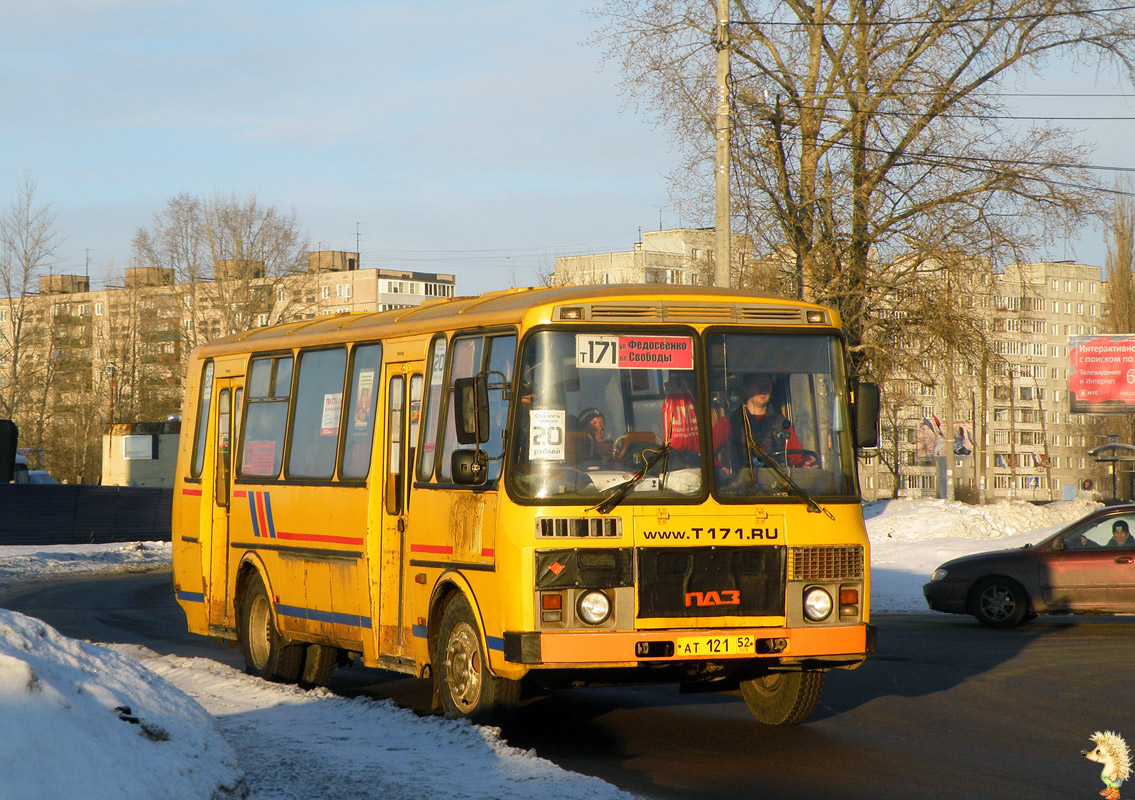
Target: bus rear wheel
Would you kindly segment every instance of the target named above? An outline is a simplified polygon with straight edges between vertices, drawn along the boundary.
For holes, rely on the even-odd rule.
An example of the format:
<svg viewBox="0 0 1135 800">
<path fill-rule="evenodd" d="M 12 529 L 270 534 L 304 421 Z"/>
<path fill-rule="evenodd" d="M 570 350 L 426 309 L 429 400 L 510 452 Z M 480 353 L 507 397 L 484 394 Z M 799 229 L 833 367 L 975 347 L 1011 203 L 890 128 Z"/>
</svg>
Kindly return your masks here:
<svg viewBox="0 0 1135 800">
<path fill-rule="evenodd" d="M 294 683 L 299 679 L 304 659 L 304 649 L 302 645 L 289 644 L 276 630 L 270 601 L 261 575 L 255 575 L 249 582 L 244 593 L 241 605 L 240 632 L 240 646 L 248 673 L 272 681 Z"/>
<path fill-rule="evenodd" d="M 328 685 L 338 662 L 339 650 L 331 646 L 316 644 L 311 644 L 304 648 L 305 652 L 300 680 L 301 685 L 308 687 L 324 687 Z"/>
<path fill-rule="evenodd" d="M 480 724 L 498 724 L 504 721 L 519 699 L 519 682 L 497 677 L 490 673 L 477 624 L 467 600 L 463 597 L 457 597 L 448 604 L 443 612 L 435 657 L 435 680 L 443 711 L 450 718 L 464 718 Z"/>
<path fill-rule="evenodd" d="M 822 691 L 825 674 L 819 671 L 799 671 L 795 672 L 771 672 L 756 678 L 741 682 L 741 692 L 751 713 L 761 722 L 768 725 L 795 725 L 803 722 L 811 716 L 817 705 Z"/>
</svg>

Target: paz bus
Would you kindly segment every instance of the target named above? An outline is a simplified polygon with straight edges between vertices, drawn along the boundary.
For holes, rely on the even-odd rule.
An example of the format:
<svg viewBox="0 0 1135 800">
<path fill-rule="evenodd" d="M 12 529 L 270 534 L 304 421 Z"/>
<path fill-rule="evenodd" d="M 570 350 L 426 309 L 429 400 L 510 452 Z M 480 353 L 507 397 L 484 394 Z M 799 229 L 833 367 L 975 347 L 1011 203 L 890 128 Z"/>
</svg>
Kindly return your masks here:
<svg viewBox="0 0 1135 800">
<path fill-rule="evenodd" d="M 325 685 L 336 666 L 352 662 L 433 680 L 435 710 L 482 722 L 517 703 L 522 678 L 548 686 L 671 681 L 693 690 L 739 691 L 755 717 L 768 725 L 801 723 L 814 711 L 827 671 L 858 666 L 875 647 L 869 618 L 869 554 L 857 483 L 856 449 L 877 444 L 878 390 L 849 380 L 846 349 L 835 312 L 820 306 L 726 289 L 605 285 L 500 291 L 477 297 L 440 299 L 407 309 L 344 314 L 250 330 L 198 347 L 190 357 L 173 508 L 174 584 L 191 632 L 239 644 L 248 672 L 275 681 Z M 740 417 L 751 376 L 760 374 L 777 429 L 756 435 L 754 417 Z M 714 443 L 732 413 L 732 449 L 744 457 L 727 461 Z"/>
</svg>

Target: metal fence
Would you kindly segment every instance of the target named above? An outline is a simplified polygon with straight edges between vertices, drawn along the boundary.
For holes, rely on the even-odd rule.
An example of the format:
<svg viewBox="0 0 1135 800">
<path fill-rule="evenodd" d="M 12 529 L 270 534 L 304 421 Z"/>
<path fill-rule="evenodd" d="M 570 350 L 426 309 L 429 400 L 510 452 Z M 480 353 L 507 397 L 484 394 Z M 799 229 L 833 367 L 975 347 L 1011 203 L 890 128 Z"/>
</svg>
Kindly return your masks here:
<svg viewBox="0 0 1135 800">
<path fill-rule="evenodd" d="M 74 485 L 0 484 L 0 545 L 95 544 L 128 541 L 171 541 L 172 489 L 110 486 Z"/>
</svg>

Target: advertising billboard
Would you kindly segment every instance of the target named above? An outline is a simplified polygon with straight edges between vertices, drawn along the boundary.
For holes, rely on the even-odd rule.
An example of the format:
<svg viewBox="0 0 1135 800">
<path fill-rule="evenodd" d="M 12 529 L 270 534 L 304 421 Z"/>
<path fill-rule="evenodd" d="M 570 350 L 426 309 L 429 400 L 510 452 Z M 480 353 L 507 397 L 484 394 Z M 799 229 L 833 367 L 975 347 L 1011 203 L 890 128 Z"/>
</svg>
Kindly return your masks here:
<svg viewBox="0 0 1135 800">
<path fill-rule="evenodd" d="M 1097 336 L 1072 336 L 1069 341 L 1069 413 L 1124 414 L 1135 413 L 1135 334 Z"/>
</svg>

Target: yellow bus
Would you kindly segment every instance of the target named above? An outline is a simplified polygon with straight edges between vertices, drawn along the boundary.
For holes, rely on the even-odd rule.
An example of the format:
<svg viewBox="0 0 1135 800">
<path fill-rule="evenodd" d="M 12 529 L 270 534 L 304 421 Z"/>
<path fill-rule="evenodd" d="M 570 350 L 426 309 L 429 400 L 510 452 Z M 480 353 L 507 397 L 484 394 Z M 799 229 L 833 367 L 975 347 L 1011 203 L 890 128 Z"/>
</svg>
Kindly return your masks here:
<svg viewBox="0 0 1135 800">
<path fill-rule="evenodd" d="M 755 717 L 768 724 L 800 723 L 814 711 L 827 670 L 857 667 L 875 647 L 869 620 L 869 554 L 857 483 L 856 449 L 877 443 L 878 391 L 872 384 L 850 384 L 844 342 L 835 313 L 820 306 L 725 289 L 640 285 L 511 290 L 382 312 L 335 315 L 228 336 L 196 349 L 189 366 L 173 508 L 174 583 L 191 632 L 239 643 L 249 672 L 271 680 L 320 685 L 349 661 L 434 680 L 436 706 L 453 716 L 488 721 L 517 702 L 522 678 L 546 685 L 671 681 L 692 689 L 739 690 Z"/>
</svg>

